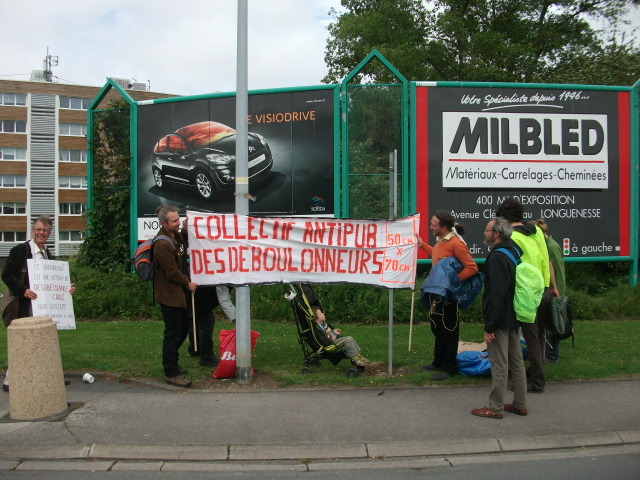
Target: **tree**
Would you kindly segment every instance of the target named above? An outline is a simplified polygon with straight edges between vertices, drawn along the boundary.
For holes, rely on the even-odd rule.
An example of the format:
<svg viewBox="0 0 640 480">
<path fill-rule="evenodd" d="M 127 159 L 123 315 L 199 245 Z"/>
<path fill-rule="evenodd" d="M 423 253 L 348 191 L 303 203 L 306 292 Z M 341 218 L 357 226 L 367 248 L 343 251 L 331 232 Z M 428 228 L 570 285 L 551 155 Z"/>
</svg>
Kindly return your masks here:
<svg viewBox="0 0 640 480">
<path fill-rule="evenodd" d="M 620 28 L 625 22 L 624 17 L 631 8 L 640 4 L 640 0 L 415 0 L 343 0 L 344 13 L 330 12 L 335 19 L 328 28 L 330 34 L 325 53 L 325 60 L 330 73 L 322 80 L 329 83 L 341 81 L 374 47 L 411 80 L 449 81 L 558 82 L 569 76 L 591 80 L 593 84 L 616 79 L 616 83 L 630 85 L 640 76 L 637 66 L 638 49 L 633 41 L 625 40 Z M 366 72 L 377 82 L 387 81 L 386 73 L 381 69 Z M 596 22 L 604 22 L 601 29 L 595 28 Z"/>
<path fill-rule="evenodd" d="M 79 263 L 106 271 L 130 271 L 129 246 L 130 153 L 129 130 L 130 109 L 126 101 L 121 99 L 109 102 L 108 109 L 93 112 L 93 123 L 92 142 L 89 147 L 92 153 L 93 163 L 92 205 L 88 213 L 90 220 L 89 231 L 81 247 L 78 259 Z"/>
</svg>

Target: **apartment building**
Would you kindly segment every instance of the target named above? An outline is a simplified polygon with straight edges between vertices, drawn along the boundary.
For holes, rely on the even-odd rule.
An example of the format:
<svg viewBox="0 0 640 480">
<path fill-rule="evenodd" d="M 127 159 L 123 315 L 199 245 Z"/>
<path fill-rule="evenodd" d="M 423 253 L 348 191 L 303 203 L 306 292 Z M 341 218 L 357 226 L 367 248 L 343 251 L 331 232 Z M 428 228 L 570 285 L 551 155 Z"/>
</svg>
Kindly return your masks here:
<svg viewBox="0 0 640 480">
<path fill-rule="evenodd" d="M 13 246 L 30 238 L 30 226 L 33 220 L 44 213 L 54 218 L 54 227 L 48 245 L 57 256 L 66 256 L 76 253 L 82 241 L 86 225 L 83 215 L 87 209 L 87 109 L 94 97 L 101 91 L 102 87 L 79 86 L 42 81 L 18 81 L 0 80 L 0 213 L 0 258 L 5 258 Z M 133 84 L 124 79 L 115 79 L 136 101 L 175 96 L 146 91 L 146 84 Z M 118 94 L 112 89 L 104 102 Z"/>
</svg>

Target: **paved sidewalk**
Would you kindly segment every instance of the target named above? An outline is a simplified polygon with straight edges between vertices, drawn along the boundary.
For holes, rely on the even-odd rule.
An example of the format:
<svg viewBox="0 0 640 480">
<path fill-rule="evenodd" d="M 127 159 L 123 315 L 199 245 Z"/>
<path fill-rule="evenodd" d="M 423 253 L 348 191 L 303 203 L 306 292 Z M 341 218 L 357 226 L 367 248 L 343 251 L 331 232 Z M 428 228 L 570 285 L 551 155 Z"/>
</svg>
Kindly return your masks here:
<svg viewBox="0 0 640 480">
<path fill-rule="evenodd" d="M 549 384 L 544 394 L 529 394 L 529 416 L 523 417 L 506 413 L 502 421 L 471 416 L 470 409 L 486 405 L 489 386 L 470 386 L 358 389 L 301 389 L 208 391 L 152 387 L 132 382 L 123 384 L 98 377 L 92 385 L 73 377 L 66 396 L 73 407 L 63 419 L 32 422 L 15 422 L 8 419 L 8 394 L 0 394 L 0 469 L 67 469 L 116 470 L 121 469 L 214 471 L 283 469 L 304 471 L 349 465 L 358 468 L 410 466 L 416 468 L 489 458 L 510 453 L 528 451 L 542 456 L 561 451 L 569 455 L 581 455 L 579 447 L 618 447 L 640 452 L 640 378 Z"/>
</svg>

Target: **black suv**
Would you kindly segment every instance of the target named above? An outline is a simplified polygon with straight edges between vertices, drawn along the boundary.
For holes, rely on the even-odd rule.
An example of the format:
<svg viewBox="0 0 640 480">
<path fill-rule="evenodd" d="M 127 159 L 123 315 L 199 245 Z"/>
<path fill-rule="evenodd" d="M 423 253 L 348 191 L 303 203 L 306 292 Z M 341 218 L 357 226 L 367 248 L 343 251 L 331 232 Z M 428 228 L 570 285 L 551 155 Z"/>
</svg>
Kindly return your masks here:
<svg viewBox="0 0 640 480">
<path fill-rule="evenodd" d="M 175 132 L 163 137 L 156 143 L 152 156 L 152 170 L 155 183 L 161 189 L 167 181 L 193 185 L 197 188 L 199 195 L 206 200 L 212 198 L 215 190 L 229 189 L 235 185 L 236 141 L 236 130 L 217 122 L 205 121 L 182 127 Z M 248 177 L 252 178 L 269 172 L 273 163 L 270 147 L 263 136 L 253 133 L 248 133 Z"/>
</svg>

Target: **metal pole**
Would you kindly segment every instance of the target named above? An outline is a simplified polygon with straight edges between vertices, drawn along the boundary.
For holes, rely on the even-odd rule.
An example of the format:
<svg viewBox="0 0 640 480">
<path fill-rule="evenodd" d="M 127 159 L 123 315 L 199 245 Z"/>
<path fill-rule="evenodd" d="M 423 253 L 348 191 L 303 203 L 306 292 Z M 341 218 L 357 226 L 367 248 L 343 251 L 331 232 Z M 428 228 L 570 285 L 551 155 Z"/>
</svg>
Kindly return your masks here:
<svg viewBox="0 0 640 480">
<path fill-rule="evenodd" d="M 394 150 L 389 157 L 389 220 L 395 220 L 397 215 L 397 150 Z M 393 311 L 394 293 L 393 289 L 389 289 L 389 336 L 388 343 L 389 347 L 388 354 L 388 375 L 393 376 Z"/>
<path fill-rule="evenodd" d="M 248 115 L 248 48 L 247 44 L 248 6 L 248 0 L 238 0 L 237 29 L 237 77 L 236 100 L 236 186 L 235 199 L 236 215 L 248 215 L 249 211 L 248 204 L 248 127 L 247 121 Z M 250 296 L 249 287 L 238 287 L 236 291 L 236 379 L 239 384 L 251 384 L 250 306 Z"/>
</svg>

